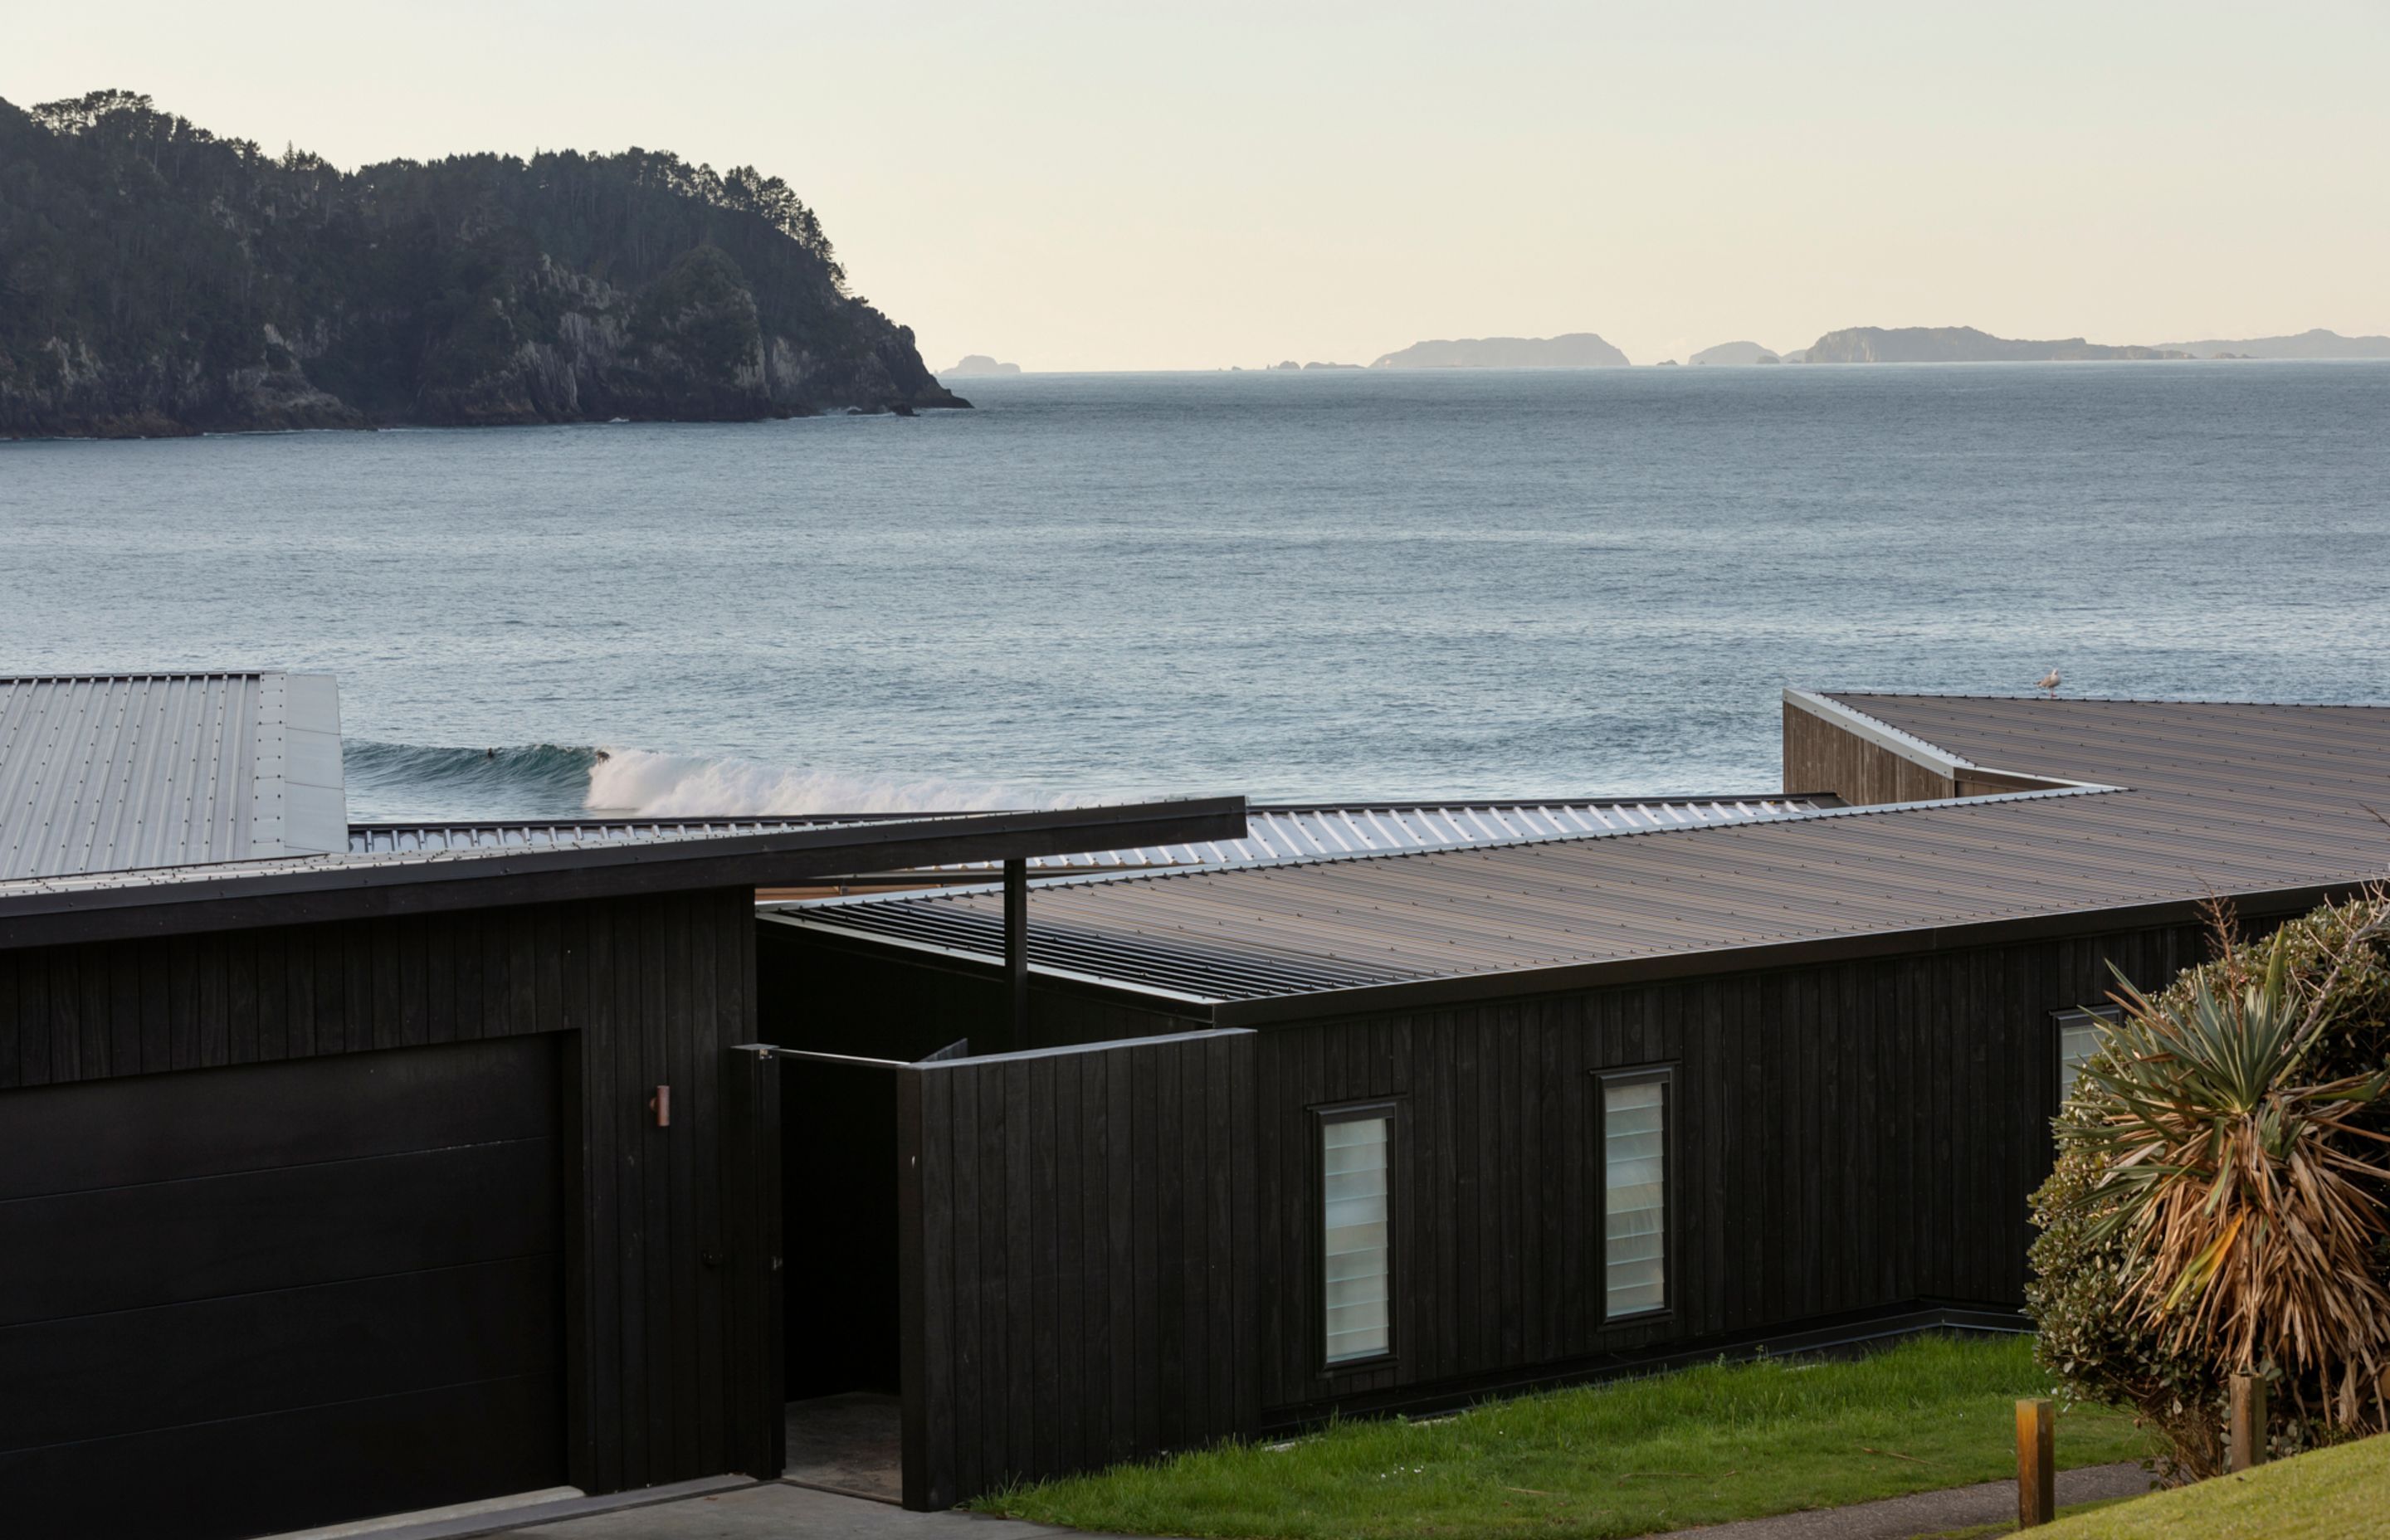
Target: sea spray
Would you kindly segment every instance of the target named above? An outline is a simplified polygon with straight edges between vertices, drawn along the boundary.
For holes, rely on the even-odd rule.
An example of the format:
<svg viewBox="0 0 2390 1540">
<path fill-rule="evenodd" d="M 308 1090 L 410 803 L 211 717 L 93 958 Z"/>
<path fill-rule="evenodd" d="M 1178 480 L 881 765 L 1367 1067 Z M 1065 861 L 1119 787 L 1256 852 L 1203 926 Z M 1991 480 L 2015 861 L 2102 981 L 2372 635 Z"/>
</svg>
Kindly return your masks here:
<svg viewBox="0 0 2390 1540">
<path fill-rule="evenodd" d="M 470 748 L 418 745 L 352 739 L 344 745 L 352 814 L 361 819 L 419 817 L 468 819 L 569 818 L 598 812 L 621 816 L 683 817 L 753 815 L 993 810 L 1062 805 L 1058 799 L 993 783 L 861 776 L 774 765 L 741 758 L 548 744 Z"/>
<path fill-rule="evenodd" d="M 996 785 L 948 780 L 859 776 L 824 770 L 781 767 L 742 759 L 668 754 L 641 750 L 606 751 L 588 770 L 586 808 L 659 817 L 752 814 L 783 815 L 825 813 L 968 811 L 1059 805 L 1054 799 Z"/>
</svg>

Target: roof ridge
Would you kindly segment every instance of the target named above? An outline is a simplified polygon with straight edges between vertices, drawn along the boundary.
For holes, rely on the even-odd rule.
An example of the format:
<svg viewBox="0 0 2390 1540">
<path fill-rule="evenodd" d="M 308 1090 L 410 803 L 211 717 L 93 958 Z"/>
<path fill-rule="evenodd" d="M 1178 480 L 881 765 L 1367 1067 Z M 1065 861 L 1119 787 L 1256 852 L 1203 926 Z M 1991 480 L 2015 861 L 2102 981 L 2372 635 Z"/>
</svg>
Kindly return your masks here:
<svg viewBox="0 0 2390 1540">
<path fill-rule="evenodd" d="M 1784 693 L 1787 702 L 1805 707 L 1811 702 L 1817 702 L 1860 719 L 1884 735 L 1925 752 L 1935 759 L 1947 762 L 1949 768 L 1972 770 L 1996 774 L 2022 774 L 1998 771 L 1993 767 L 1982 765 L 1953 751 L 1848 703 L 1832 694 L 1809 690 L 1796 687 L 1787 687 Z"/>
<path fill-rule="evenodd" d="M 1803 690 L 1827 699 L 1861 698 L 1998 701 L 2020 700 L 2052 700 L 2060 704 L 2228 705 L 2307 710 L 2390 711 L 2390 700 L 2366 701 L 2288 700 L 2271 698 L 2199 696 L 2066 695 L 2051 696 L 2030 690 L 2004 692 L 1911 689 L 1901 690 L 1838 688 Z"/>
</svg>

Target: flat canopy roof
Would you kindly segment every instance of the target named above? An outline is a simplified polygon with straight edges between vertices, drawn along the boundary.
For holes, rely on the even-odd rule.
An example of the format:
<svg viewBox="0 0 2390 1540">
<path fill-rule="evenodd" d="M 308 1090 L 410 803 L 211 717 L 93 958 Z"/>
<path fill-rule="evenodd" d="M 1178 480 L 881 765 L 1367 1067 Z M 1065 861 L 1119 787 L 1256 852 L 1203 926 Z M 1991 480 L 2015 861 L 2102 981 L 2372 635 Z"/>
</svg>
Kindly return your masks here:
<svg viewBox="0 0 2390 1540">
<path fill-rule="evenodd" d="M 1827 957 L 1869 955 L 2164 919 L 2217 894 L 2305 904 L 2390 872 L 2390 829 L 2368 809 L 2390 810 L 2390 708 L 1787 692 L 1787 704 L 1929 765 L 1978 770 L 2039 789 L 1865 807 L 1662 832 L 1040 884 L 1031 912 L 1032 967 L 1133 993 L 1207 1005 L 1221 1024 L 1415 1005 Z M 998 954 L 1000 897 L 979 890 L 933 895 L 826 901 L 779 911 L 782 921 L 873 942 L 985 960 Z"/>
<path fill-rule="evenodd" d="M 1143 843 L 1235 839 L 1244 834 L 1245 801 L 1227 796 L 1028 812 L 859 819 L 733 833 L 706 831 L 633 840 L 444 851 L 285 857 L 0 880 L 0 947 L 6 947 L 720 887 L 787 886 L 853 872 L 1028 857 Z"/>
</svg>

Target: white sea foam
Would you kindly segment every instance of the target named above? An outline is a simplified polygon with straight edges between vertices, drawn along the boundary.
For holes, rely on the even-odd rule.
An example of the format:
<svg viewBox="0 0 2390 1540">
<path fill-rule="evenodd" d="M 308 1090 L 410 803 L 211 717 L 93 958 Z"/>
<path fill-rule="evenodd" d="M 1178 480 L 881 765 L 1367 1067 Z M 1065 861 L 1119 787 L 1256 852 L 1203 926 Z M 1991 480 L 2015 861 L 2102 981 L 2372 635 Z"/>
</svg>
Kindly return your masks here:
<svg viewBox="0 0 2390 1540">
<path fill-rule="evenodd" d="M 1058 806 L 1059 800 L 998 785 L 938 779 L 905 780 L 846 775 L 826 770 L 781 767 L 747 760 L 670 754 L 640 750 L 610 750 L 590 768 L 586 807 L 653 817 L 877 812 L 963 811 Z"/>
</svg>

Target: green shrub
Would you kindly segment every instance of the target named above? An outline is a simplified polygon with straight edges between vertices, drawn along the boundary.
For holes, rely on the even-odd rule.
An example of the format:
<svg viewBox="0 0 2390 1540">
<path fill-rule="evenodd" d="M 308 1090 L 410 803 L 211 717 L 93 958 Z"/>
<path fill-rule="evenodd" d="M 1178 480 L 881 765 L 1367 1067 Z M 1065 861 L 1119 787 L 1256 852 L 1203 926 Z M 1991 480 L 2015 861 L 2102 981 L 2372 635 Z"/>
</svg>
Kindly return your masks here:
<svg viewBox="0 0 2390 1540">
<path fill-rule="evenodd" d="M 2174 1473 L 2201 1478 L 2221 1469 L 2224 1392 L 2231 1374 L 2246 1367 L 2269 1379 L 2273 1443 L 2286 1451 L 2383 1428 L 2390 1385 L 2390 1238 L 2383 1220 L 2390 1195 L 2390 898 L 2379 892 L 2291 921 L 2262 943 L 2243 943 L 2219 910 L 2216 958 L 2186 971 L 2154 997 L 2120 992 L 2127 1018 L 2086 1067 L 2058 1126 L 2061 1155 L 2033 1203 L 2037 1226 L 2028 1298 L 2043 1364 L 2072 1395 L 2130 1408 L 2162 1435 Z"/>
</svg>

